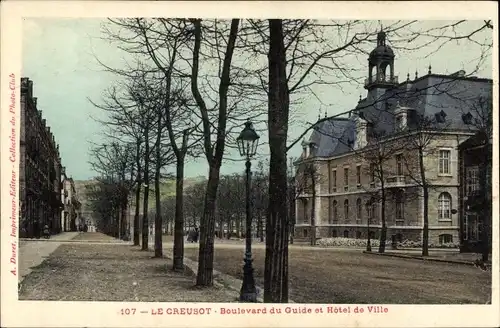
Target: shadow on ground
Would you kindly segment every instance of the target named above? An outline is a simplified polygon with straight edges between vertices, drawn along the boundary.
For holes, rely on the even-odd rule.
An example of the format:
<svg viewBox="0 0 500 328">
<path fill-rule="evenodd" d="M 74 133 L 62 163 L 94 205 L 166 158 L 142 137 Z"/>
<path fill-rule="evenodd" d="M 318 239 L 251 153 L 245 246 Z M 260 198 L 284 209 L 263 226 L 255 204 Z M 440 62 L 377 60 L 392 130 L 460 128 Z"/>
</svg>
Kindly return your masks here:
<svg viewBox="0 0 500 328">
<path fill-rule="evenodd" d="M 193 276 L 187 269 L 183 272 L 173 272 L 170 268 L 171 261 L 164 258 L 152 258 L 154 252 L 146 251 L 139 251 L 129 245 L 115 245 L 111 247 L 107 245 L 97 244 L 90 245 L 80 244 L 76 245 L 66 244 L 60 246 L 45 262 L 35 268 L 25 279 L 20 287 L 19 300 L 88 301 L 106 301 L 195 302 L 232 302 L 235 298 L 234 293 L 224 288 L 215 287 L 199 289 L 193 288 L 195 281 Z"/>
</svg>

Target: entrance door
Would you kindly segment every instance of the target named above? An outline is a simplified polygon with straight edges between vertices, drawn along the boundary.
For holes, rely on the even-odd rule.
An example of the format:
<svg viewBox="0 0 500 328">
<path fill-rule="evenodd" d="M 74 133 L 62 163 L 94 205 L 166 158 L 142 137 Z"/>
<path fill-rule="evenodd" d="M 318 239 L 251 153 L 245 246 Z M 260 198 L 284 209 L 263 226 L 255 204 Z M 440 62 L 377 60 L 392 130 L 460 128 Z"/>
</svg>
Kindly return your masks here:
<svg viewBox="0 0 500 328">
<path fill-rule="evenodd" d="M 466 213 L 465 217 L 464 226 L 464 240 L 473 241 L 479 241 L 481 236 L 481 227 L 480 223 L 478 219 L 478 215 L 474 213 Z"/>
</svg>

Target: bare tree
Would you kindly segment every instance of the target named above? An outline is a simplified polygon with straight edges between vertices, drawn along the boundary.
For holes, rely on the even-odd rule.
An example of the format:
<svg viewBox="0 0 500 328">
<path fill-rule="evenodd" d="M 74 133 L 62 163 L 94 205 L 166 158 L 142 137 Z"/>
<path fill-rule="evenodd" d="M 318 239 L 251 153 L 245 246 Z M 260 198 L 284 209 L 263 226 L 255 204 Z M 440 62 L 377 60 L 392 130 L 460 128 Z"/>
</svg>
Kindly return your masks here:
<svg viewBox="0 0 500 328">
<path fill-rule="evenodd" d="M 215 199 L 216 199 L 220 168 L 222 161 L 226 139 L 228 116 L 228 92 L 230 84 L 230 72 L 238 31 L 239 23 L 239 19 L 232 19 L 223 59 L 218 92 L 219 99 L 218 104 L 218 110 L 215 145 L 213 145 L 211 137 L 212 133 L 209 111 L 207 104 L 200 91 L 199 82 L 200 52 L 202 44 L 203 32 L 202 23 L 201 19 L 192 19 L 194 38 L 194 42 L 192 54 L 191 87 L 191 91 L 199 109 L 203 127 L 204 149 L 205 155 L 209 165 L 209 171 L 202 224 L 200 228 L 200 240 L 198 270 L 196 284 L 202 286 L 211 286 L 213 283 L 213 261 L 214 245 L 215 219 Z"/>
</svg>

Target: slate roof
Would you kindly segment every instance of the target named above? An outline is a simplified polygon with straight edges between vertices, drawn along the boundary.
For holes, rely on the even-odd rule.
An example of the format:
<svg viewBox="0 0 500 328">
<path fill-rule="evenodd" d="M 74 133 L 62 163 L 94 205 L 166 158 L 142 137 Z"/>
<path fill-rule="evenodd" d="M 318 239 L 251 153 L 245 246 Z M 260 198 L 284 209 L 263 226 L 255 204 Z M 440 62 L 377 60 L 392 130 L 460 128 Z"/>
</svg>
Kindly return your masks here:
<svg viewBox="0 0 500 328">
<path fill-rule="evenodd" d="M 446 120 L 440 125 L 448 129 L 471 131 L 471 126 L 464 123 L 462 115 L 469 113 L 476 115 L 470 107 L 477 103 L 478 97 L 492 97 L 492 79 L 467 78 L 456 75 L 444 75 L 430 74 L 412 81 L 403 82 L 391 89 L 383 90 L 377 89 L 369 91 L 368 96 L 364 99 L 360 100 L 354 109 L 350 118 L 334 118 L 316 124 L 308 141 L 314 143 L 311 153 L 311 157 L 328 157 L 337 156 L 349 152 L 356 137 L 355 118 L 360 116 L 373 124 L 373 130 L 379 134 L 387 136 L 395 133 L 395 122 L 394 109 L 400 106 L 411 108 L 408 114 L 408 128 L 414 127 L 418 119 L 423 116 L 433 118 L 443 112 Z"/>
</svg>

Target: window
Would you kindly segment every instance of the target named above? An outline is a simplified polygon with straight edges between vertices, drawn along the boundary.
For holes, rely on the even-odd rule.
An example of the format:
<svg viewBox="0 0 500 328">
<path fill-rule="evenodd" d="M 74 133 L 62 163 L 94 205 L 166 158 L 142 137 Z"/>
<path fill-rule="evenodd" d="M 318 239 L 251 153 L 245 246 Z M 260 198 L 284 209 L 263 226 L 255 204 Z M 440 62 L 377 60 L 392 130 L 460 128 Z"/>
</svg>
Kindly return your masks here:
<svg viewBox="0 0 500 328">
<path fill-rule="evenodd" d="M 404 175 L 403 170 L 403 161 L 402 154 L 398 154 L 397 156 L 396 154 L 396 175 L 398 176 L 402 176 Z"/>
<path fill-rule="evenodd" d="M 373 198 L 372 197 L 367 205 L 367 209 L 368 219 L 370 223 L 375 223 L 378 216 L 377 215 L 377 204 L 375 199 Z"/>
<path fill-rule="evenodd" d="M 397 224 L 403 222 L 398 222 L 400 221 L 404 221 L 404 195 L 403 191 L 399 191 L 396 195 L 396 215 L 395 219 Z"/>
<path fill-rule="evenodd" d="M 334 238 L 338 237 L 337 236 L 337 232 L 334 228 L 331 232 L 331 236 Z"/>
<path fill-rule="evenodd" d="M 438 200 L 438 219 L 441 220 L 451 220 L 451 195 L 445 192 L 439 195 Z"/>
<path fill-rule="evenodd" d="M 335 222 L 339 219 L 338 218 L 337 201 L 335 199 L 332 204 L 332 218 L 333 222 Z"/>
<path fill-rule="evenodd" d="M 344 238 L 349 238 L 349 231 L 348 230 L 344 230 L 344 234 L 343 232 Z"/>
<path fill-rule="evenodd" d="M 344 168 L 344 190 L 346 191 L 348 190 L 349 174 L 349 170 L 348 168 Z"/>
<path fill-rule="evenodd" d="M 306 238 L 307 238 L 308 234 L 307 229 L 304 229 L 303 232 L 303 237 Z"/>
<path fill-rule="evenodd" d="M 307 199 L 303 198 L 302 199 L 302 206 L 304 210 L 304 213 L 302 219 L 304 222 L 305 223 L 309 223 L 309 218 L 307 214 L 307 206 L 308 208 L 307 203 L 308 203 Z"/>
<path fill-rule="evenodd" d="M 463 225 L 463 240 L 468 240 L 469 234 L 469 216 L 467 215 L 464 216 Z"/>
<path fill-rule="evenodd" d="M 375 239 L 376 236 L 374 231 L 370 231 L 369 233 L 370 239 Z"/>
<path fill-rule="evenodd" d="M 396 130 L 398 130 L 402 129 L 402 117 L 398 116 L 397 118 L 396 116 Z"/>
<path fill-rule="evenodd" d="M 349 201 L 346 199 L 344 202 L 344 221 L 348 221 L 349 219 Z"/>
<path fill-rule="evenodd" d="M 356 231 L 356 239 L 360 239 L 361 237 L 361 232 L 360 231 Z"/>
<path fill-rule="evenodd" d="M 357 165 L 356 170 L 357 182 L 357 186 L 359 190 L 361 187 L 361 166 L 359 165 Z"/>
<path fill-rule="evenodd" d="M 356 202 L 356 219 L 357 223 L 361 223 L 362 217 L 362 202 L 360 198 L 358 198 Z"/>
<path fill-rule="evenodd" d="M 332 170 L 332 191 L 335 192 L 336 192 L 337 182 L 337 170 Z"/>
<path fill-rule="evenodd" d="M 439 243 L 441 244 L 452 243 L 453 241 L 453 236 L 450 234 L 443 234 L 439 235 Z"/>
<path fill-rule="evenodd" d="M 370 184 L 373 186 L 375 183 L 375 165 L 376 164 L 372 163 L 370 165 Z"/>
<path fill-rule="evenodd" d="M 451 170 L 450 169 L 450 165 L 451 151 L 449 150 L 439 150 L 439 174 L 450 174 Z"/>
<path fill-rule="evenodd" d="M 471 167 L 467 167 L 466 170 L 466 182 L 465 180 L 466 195 L 471 195 L 475 193 L 480 190 L 479 173 L 479 168 L 478 166 L 475 166 Z"/>
</svg>

